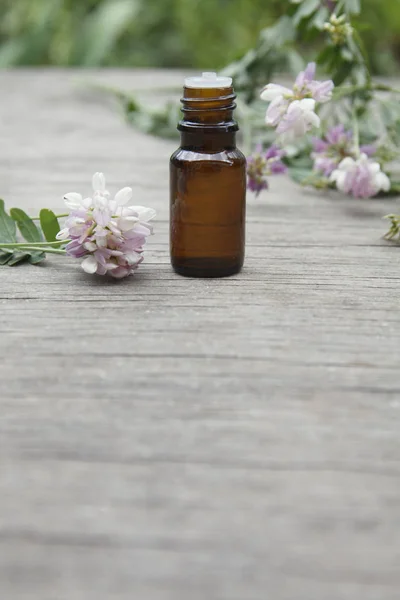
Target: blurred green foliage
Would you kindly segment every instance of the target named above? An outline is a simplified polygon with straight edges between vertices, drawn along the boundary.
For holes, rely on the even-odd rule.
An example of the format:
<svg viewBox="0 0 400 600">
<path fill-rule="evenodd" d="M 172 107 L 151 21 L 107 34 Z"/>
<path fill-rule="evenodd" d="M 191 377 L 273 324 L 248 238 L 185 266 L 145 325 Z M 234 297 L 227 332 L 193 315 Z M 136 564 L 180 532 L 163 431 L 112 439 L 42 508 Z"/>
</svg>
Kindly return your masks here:
<svg viewBox="0 0 400 600">
<path fill-rule="evenodd" d="M 218 69 L 238 58 L 256 42 L 260 30 L 270 25 L 287 10 L 288 3 L 284 0 L 0 0 L 0 66 L 27 65 L 95 66 L 146 66 Z M 363 0 L 362 20 L 365 25 L 363 33 L 374 71 L 381 73 L 393 73 L 396 68 L 396 59 L 400 59 L 400 0 Z"/>
</svg>

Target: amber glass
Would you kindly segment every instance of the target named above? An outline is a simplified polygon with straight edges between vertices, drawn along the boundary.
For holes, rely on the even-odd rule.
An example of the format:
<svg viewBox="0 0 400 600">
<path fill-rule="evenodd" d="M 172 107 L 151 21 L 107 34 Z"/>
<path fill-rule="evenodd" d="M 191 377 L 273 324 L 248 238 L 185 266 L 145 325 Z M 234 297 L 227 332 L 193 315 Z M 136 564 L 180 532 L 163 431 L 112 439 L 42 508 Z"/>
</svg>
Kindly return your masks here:
<svg viewBox="0 0 400 600">
<path fill-rule="evenodd" d="M 172 266 L 177 273 L 191 277 L 223 277 L 239 272 L 244 260 L 245 226 L 246 164 L 245 156 L 236 148 L 235 137 L 238 127 L 233 117 L 235 95 L 232 88 L 185 88 L 182 101 L 184 118 L 178 125 L 181 135 L 181 146 L 172 156 L 170 162 L 170 246 Z"/>
</svg>

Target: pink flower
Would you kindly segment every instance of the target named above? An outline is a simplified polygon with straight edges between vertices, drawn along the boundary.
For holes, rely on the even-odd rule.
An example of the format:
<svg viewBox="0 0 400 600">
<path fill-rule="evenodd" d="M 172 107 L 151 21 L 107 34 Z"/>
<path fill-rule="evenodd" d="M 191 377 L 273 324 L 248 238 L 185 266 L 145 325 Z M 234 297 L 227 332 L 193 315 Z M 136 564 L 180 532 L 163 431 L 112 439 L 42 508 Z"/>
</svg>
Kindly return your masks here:
<svg viewBox="0 0 400 600">
<path fill-rule="evenodd" d="M 83 270 L 88 273 L 96 273 L 100 275 L 109 274 L 116 278 L 122 278 L 133 273 L 143 259 L 142 252 L 146 239 L 152 232 L 152 227 L 148 223 L 155 215 L 155 210 L 141 206 L 126 206 L 132 196 L 132 189 L 128 187 L 121 189 L 112 200 L 109 193 L 105 187 L 105 179 L 103 173 L 96 173 L 93 177 L 93 197 L 84 198 L 78 193 L 69 193 L 64 197 L 66 205 L 71 210 L 64 227 L 56 237 L 60 240 L 70 240 L 66 247 L 67 254 L 76 258 L 83 258 L 81 265 Z"/>
<path fill-rule="evenodd" d="M 337 169 L 332 172 L 330 180 L 335 183 L 338 189 L 343 192 L 358 198 L 365 198 L 374 196 L 382 190 L 387 192 L 390 188 L 390 181 L 387 175 L 381 171 L 379 163 L 371 161 L 366 154 L 363 154 L 357 159 L 349 157 L 344 158 L 340 163 Z"/>
<path fill-rule="evenodd" d="M 280 137 L 282 143 L 291 143 L 295 138 L 303 136 L 307 132 L 314 127 L 319 127 L 320 123 L 320 119 L 314 111 L 315 107 L 315 101 L 310 98 L 308 98 L 291 102 L 286 113 L 278 125 L 276 130 Z"/>
<path fill-rule="evenodd" d="M 277 127 L 277 134 L 285 134 L 286 141 L 290 141 L 296 137 L 302 136 L 313 127 L 319 127 L 321 121 L 315 112 L 316 103 L 325 103 L 331 99 L 334 86 L 332 80 L 320 81 L 314 79 L 316 68 L 315 63 L 309 63 L 304 71 L 300 72 L 296 79 L 292 89 L 272 83 L 268 84 L 261 92 L 261 99 L 270 102 L 266 115 L 266 123 L 273 127 Z"/>
<path fill-rule="evenodd" d="M 313 143 L 314 151 L 311 155 L 314 161 L 314 170 L 321 172 L 327 177 L 337 168 L 339 164 L 345 157 L 349 156 L 355 158 L 356 152 L 353 142 L 353 135 L 352 131 L 346 131 L 343 125 L 341 124 L 330 128 L 323 138 L 314 138 Z M 376 152 L 376 146 L 372 145 L 360 146 L 360 151 L 370 157 Z"/>
<path fill-rule="evenodd" d="M 268 181 L 267 177 L 272 174 L 286 173 L 287 169 L 286 165 L 281 161 L 285 153 L 283 150 L 274 145 L 270 146 L 266 152 L 263 152 L 261 145 L 259 145 L 251 156 L 247 160 L 248 188 L 256 194 L 256 196 L 264 189 L 268 189 Z"/>
</svg>

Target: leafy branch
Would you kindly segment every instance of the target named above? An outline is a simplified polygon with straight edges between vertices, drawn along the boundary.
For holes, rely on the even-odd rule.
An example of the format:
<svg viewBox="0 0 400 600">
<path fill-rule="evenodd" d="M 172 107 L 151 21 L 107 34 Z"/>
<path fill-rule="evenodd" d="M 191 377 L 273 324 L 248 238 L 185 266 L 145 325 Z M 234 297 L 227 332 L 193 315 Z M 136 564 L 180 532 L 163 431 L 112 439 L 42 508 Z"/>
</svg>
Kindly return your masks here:
<svg viewBox="0 0 400 600">
<path fill-rule="evenodd" d="M 50 209 L 42 209 L 38 218 L 40 225 L 36 225 L 33 219 L 26 214 L 22 209 L 17 208 L 13 208 L 7 213 L 4 202 L 1 198 L 0 200 L 0 265 L 4 265 L 13 266 L 27 261 L 32 264 L 36 264 L 44 260 L 47 253 L 65 254 L 63 247 L 67 242 L 55 240 L 60 229 L 58 218 Z M 19 242 L 17 235 L 18 231 L 25 242 Z"/>
</svg>

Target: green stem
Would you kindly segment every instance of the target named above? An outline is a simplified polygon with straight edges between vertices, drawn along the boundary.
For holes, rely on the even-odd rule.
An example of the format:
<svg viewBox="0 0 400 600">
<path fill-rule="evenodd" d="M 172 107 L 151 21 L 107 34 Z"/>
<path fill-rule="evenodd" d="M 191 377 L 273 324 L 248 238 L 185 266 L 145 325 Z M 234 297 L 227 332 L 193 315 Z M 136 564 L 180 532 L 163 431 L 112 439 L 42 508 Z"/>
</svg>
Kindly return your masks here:
<svg viewBox="0 0 400 600">
<path fill-rule="evenodd" d="M 353 108 L 353 114 L 352 118 L 353 130 L 353 138 L 355 149 L 355 153 L 358 158 L 360 155 L 359 133 L 359 126 L 358 121 L 354 107 Z"/>
<path fill-rule="evenodd" d="M 388 92 L 400 94 L 400 89 L 392 88 L 392 87 L 385 84 L 375 84 L 371 86 L 371 89 L 377 91 L 386 91 Z"/>
<path fill-rule="evenodd" d="M 382 91 L 392 93 L 400 94 L 400 89 L 396 89 L 389 86 L 385 84 L 372 84 L 370 85 L 363 85 L 345 86 L 341 86 L 337 88 L 334 92 L 334 99 L 340 99 L 344 97 L 355 93 L 361 91 L 367 91 L 371 92 L 376 91 Z"/>
<path fill-rule="evenodd" d="M 69 213 L 65 213 L 63 214 L 55 215 L 56 218 L 61 218 L 69 216 Z M 39 216 L 37 217 L 29 217 L 34 221 L 40 221 L 40 217 Z"/>
<path fill-rule="evenodd" d="M 36 246 L 22 245 L 17 244 L 13 247 L 21 251 L 27 250 L 25 251 L 42 251 L 47 253 L 58 254 L 66 255 L 66 251 L 61 249 L 51 248 L 41 248 Z M 0 249 L 4 248 L 9 249 L 13 245 L 7 244 L 1 244 L 0 242 Z"/>
<path fill-rule="evenodd" d="M 48 247 L 57 246 L 69 243 L 72 240 L 61 240 L 63 241 L 49 242 L 38 242 L 28 243 L 31 247 L 33 244 L 37 249 L 41 249 L 45 250 Z M 15 248 L 24 247 L 27 245 L 27 242 L 22 242 L 4 243 L 0 242 L 0 247 L 11 248 Z"/>
</svg>

